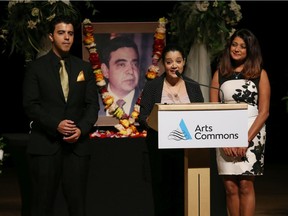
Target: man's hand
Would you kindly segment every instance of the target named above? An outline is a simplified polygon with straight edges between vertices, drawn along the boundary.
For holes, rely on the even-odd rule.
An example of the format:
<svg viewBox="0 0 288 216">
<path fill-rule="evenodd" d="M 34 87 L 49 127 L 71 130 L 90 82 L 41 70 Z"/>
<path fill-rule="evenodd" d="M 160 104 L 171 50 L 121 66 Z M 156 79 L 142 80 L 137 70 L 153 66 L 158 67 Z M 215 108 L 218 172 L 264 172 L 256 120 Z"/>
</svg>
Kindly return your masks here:
<svg viewBox="0 0 288 216">
<path fill-rule="evenodd" d="M 73 134 L 66 136 L 63 137 L 63 140 L 69 143 L 75 143 L 79 138 L 81 134 L 81 130 L 78 128 L 76 128 L 75 132 Z"/>
<path fill-rule="evenodd" d="M 79 138 L 81 134 L 81 130 L 75 126 L 74 121 L 68 120 L 62 120 L 59 124 L 57 129 L 62 135 L 63 133 L 63 140 L 69 143 L 73 143 L 77 141 Z"/>
</svg>

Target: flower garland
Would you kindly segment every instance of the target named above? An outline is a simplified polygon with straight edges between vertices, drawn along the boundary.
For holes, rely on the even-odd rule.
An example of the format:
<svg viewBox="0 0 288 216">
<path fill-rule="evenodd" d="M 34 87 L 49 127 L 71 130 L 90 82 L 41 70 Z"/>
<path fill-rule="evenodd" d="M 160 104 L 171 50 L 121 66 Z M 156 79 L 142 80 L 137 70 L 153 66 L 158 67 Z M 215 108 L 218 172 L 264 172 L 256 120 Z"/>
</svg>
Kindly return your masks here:
<svg viewBox="0 0 288 216">
<path fill-rule="evenodd" d="M 164 49 L 166 36 L 166 25 L 168 21 L 165 17 L 161 18 L 160 18 L 158 22 L 159 22 L 158 26 L 156 29 L 154 36 L 154 41 L 152 55 L 152 63 L 149 67 L 147 72 L 146 73 L 146 78 L 149 80 L 151 80 L 155 78 L 159 75 L 160 69 L 158 65 L 159 60 L 161 57 L 163 49 Z"/>
<path fill-rule="evenodd" d="M 89 60 L 92 65 L 93 71 L 95 75 L 96 84 L 99 88 L 99 92 L 101 95 L 102 101 L 110 114 L 119 119 L 119 123 L 114 126 L 118 131 L 116 134 L 110 131 L 103 132 L 104 134 L 98 131 L 90 135 L 93 137 L 129 137 L 127 136 L 133 137 L 146 136 L 146 130 L 140 133 L 137 129 L 134 123 L 137 119 L 140 111 L 140 106 L 141 94 L 139 97 L 130 116 L 126 114 L 120 105 L 115 102 L 113 96 L 109 94 L 104 76 L 101 69 L 101 64 L 97 50 L 95 41 L 93 33 L 94 31 L 92 23 L 88 18 L 83 21 L 83 30 L 84 38 L 83 42 L 85 46 L 89 52 Z M 149 80 L 153 79 L 157 77 L 160 70 L 158 66 L 158 61 L 161 56 L 163 49 L 165 45 L 166 31 L 165 26 L 168 21 L 164 18 L 160 18 L 159 23 L 154 35 L 154 40 L 152 58 L 152 63 L 149 67 L 145 77 Z"/>
</svg>

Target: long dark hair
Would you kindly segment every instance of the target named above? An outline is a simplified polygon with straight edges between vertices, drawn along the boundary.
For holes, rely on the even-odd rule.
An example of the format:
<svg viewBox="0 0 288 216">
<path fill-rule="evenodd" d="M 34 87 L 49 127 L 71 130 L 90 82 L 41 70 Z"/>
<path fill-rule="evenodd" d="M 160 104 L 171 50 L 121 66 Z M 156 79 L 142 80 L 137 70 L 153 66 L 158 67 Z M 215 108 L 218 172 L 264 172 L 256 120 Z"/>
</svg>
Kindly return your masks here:
<svg viewBox="0 0 288 216">
<path fill-rule="evenodd" d="M 263 66 L 263 61 L 262 57 L 261 50 L 258 40 L 254 34 L 250 31 L 247 29 L 241 29 L 234 32 L 234 33 L 230 38 L 227 43 L 221 57 L 220 58 L 218 66 L 219 73 L 221 73 L 223 77 L 224 76 L 228 76 L 234 73 L 234 70 L 235 64 L 231 58 L 230 55 L 230 49 L 234 39 L 237 37 L 239 37 L 244 40 L 245 44 L 246 44 L 247 56 L 244 63 L 244 67 L 242 71 L 243 74 L 246 79 L 259 77 Z"/>
</svg>

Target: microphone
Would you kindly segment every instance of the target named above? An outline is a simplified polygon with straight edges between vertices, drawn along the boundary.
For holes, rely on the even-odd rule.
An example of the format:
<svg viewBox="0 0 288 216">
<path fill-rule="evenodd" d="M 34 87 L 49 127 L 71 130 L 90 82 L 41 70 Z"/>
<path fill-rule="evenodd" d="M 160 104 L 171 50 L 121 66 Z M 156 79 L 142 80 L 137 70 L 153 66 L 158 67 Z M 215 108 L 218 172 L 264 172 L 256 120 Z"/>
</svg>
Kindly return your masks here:
<svg viewBox="0 0 288 216">
<path fill-rule="evenodd" d="M 181 73 L 177 70 L 176 72 L 175 70 L 175 73 L 177 76 L 178 77 L 185 81 L 190 83 L 200 85 L 198 86 L 203 86 L 209 88 L 215 89 L 221 92 L 221 97 L 222 95 L 221 99 L 221 103 L 224 104 L 225 102 L 224 97 L 224 93 L 222 89 L 208 85 L 202 84 L 195 81 L 191 81 L 184 78 Z"/>
</svg>

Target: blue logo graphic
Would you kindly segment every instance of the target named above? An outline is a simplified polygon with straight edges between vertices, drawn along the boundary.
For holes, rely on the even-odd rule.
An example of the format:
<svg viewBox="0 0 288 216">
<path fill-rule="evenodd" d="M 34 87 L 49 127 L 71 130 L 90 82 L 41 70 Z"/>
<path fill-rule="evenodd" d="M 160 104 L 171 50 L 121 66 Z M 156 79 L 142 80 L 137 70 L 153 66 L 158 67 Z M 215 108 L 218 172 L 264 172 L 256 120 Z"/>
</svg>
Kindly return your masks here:
<svg viewBox="0 0 288 216">
<path fill-rule="evenodd" d="M 173 140 L 179 141 L 182 140 L 191 140 L 192 138 L 191 134 L 189 132 L 185 123 L 183 119 L 182 118 L 179 125 L 181 130 L 182 131 L 176 130 L 174 130 L 169 134 L 168 139 Z"/>
</svg>

